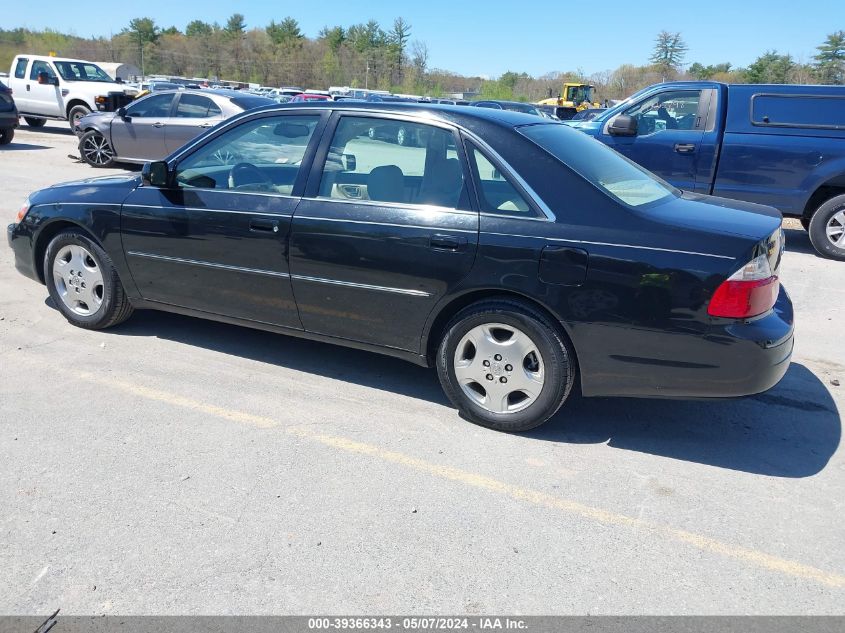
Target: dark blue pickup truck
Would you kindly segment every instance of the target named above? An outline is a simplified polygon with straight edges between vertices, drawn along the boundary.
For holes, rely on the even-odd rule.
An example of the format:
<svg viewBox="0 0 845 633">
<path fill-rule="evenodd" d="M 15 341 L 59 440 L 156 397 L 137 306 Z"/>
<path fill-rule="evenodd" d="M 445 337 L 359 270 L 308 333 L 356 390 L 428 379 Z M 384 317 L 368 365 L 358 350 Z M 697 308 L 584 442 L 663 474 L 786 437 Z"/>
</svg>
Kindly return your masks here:
<svg viewBox="0 0 845 633">
<path fill-rule="evenodd" d="M 845 261 L 845 86 L 729 85 L 713 82 L 675 82 L 655 85 L 643 90 L 593 120 L 565 123 L 593 136 L 679 188 L 697 192 L 774 206 L 787 216 L 799 217 L 817 251 L 827 257 Z"/>
</svg>

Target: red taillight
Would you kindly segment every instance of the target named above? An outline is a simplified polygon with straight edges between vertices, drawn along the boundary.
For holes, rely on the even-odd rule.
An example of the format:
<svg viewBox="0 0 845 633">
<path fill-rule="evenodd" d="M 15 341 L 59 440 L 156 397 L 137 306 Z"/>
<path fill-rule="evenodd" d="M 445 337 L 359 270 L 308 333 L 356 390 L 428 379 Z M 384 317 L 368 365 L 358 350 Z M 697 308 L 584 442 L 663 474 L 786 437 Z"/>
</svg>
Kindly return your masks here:
<svg viewBox="0 0 845 633">
<path fill-rule="evenodd" d="M 741 319 L 753 317 L 764 313 L 773 308 L 779 293 L 779 280 L 775 270 L 773 271 L 767 254 L 760 254 L 734 273 L 717 288 L 708 307 L 708 314 L 717 317 Z"/>
<path fill-rule="evenodd" d="M 715 317 L 734 318 L 740 319 L 753 317 L 765 313 L 775 305 L 779 291 L 779 280 L 777 276 L 772 276 L 765 279 L 757 280 L 739 281 L 727 280 L 718 287 L 711 300 L 708 309 L 708 314 Z"/>
</svg>

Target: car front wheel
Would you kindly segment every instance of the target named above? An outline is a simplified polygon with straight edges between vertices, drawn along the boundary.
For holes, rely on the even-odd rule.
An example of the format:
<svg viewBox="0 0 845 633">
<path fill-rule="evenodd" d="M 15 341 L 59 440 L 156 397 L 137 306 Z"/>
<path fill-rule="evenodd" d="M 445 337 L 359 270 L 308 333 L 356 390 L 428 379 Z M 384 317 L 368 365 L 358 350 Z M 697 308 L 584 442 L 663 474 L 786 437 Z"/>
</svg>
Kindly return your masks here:
<svg viewBox="0 0 845 633">
<path fill-rule="evenodd" d="M 29 127 L 38 128 L 43 127 L 46 123 L 46 119 L 34 117 L 24 117 L 26 122 Z"/>
<path fill-rule="evenodd" d="M 11 143 L 14 137 L 15 131 L 13 128 L 7 128 L 3 129 L 0 129 L 0 145 L 6 145 Z"/>
<path fill-rule="evenodd" d="M 76 231 L 64 231 L 53 238 L 46 250 L 44 264 L 44 277 L 51 299 L 71 324 L 88 329 L 104 329 L 118 324 L 130 317 L 133 309 L 110 258 L 100 246 L 86 236 Z"/>
<path fill-rule="evenodd" d="M 483 426 L 509 432 L 525 431 L 540 425 L 554 415 L 568 397 L 574 384 L 576 363 L 570 347 L 559 327 L 545 315 L 528 304 L 515 300 L 489 300 L 471 305 L 459 312 L 447 326 L 437 354 L 437 370 L 444 392 L 467 420 Z"/>
<path fill-rule="evenodd" d="M 818 253 L 825 257 L 838 260 L 845 261 L 845 194 L 830 199 L 821 205 L 812 216 L 809 227 L 809 236 L 812 244 Z"/>
<path fill-rule="evenodd" d="M 107 139 L 99 132 L 95 130 L 90 130 L 84 133 L 80 139 L 78 146 L 82 159 L 91 166 L 102 168 L 110 167 L 114 165 L 115 161 L 114 153 Z"/>
</svg>

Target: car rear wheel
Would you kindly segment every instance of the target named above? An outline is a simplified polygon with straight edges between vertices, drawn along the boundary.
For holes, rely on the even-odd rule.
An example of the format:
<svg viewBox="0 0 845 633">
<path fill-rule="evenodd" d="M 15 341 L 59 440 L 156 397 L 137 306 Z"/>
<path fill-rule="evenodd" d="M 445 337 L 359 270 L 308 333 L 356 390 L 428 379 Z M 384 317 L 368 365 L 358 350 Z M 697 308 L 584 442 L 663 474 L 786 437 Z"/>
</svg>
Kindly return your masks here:
<svg viewBox="0 0 845 633">
<path fill-rule="evenodd" d="M 38 128 L 43 127 L 46 123 L 46 119 L 33 117 L 23 117 L 29 127 Z"/>
<path fill-rule="evenodd" d="M 0 145 L 6 145 L 11 143 L 14 137 L 15 130 L 12 128 L 7 128 L 3 129 L 0 129 Z"/>
<path fill-rule="evenodd" d="M 100 168 L 110 167 L 114 165 L 115 161 L 114 153 L 107 139 L 99 132 L 95 130 L 88 130 L 80 139 L 78 146 L 82 159 L 87 163 L 92 166 Z"/>
<path fill-rule="evenodd" d="M 77 105 L 70 109 L 68 116 L 68 120 L 72 131 L 76 134 L 77 124 L 80 119 L 92 111 L 86 106 L 82 105 Z"/>
<path fill-rule="evenodd" d="M 404 146 L 409 144 L 410 139 L 409 135 L 407 131 L 404 127 L 400 127 L 397 132 L 396 143 L 401 146 Z"/>
<path fill-rule="evenodd" d="M 845 194 L 830 199 L 821 205 L 812 216 L 809 227 L 809 234 L 810 240 L 817 252 L 825 257 L 838 260 L 845 261 Z"/>
<path fill-rule="evenodd" d="M 805 231 L 809 231 L 810 224 L 811 218 L 802 217 L 799 221 L 800 221 L 801 225 L 804 229 Z"/>
<path fill-rule="evenodd" d="M 44 276 L 50 297 L 69 322 L 79 327 L 89 329 L 103 329 L 119 324 L 131 316 L 133 308 L 118 277 L 116 269 L 106 252 L 97 244 L 86 236 L 75 231 L 67 231 L 58 234 L 49 244 L 45 253 Z"/>
<path fill-rule="evenodd" d="M 539 426 L 555 414 L 570 394 L 576 376 L 574 356 L 564 335 L 556 324 L 530 305 L 514 300 L 490 300 L 471 305 L 457 314 L 447 326 L 437 354 L 437 370 L 443 388 L 450 400 L 469 421 L 486 427 L 509 432 L 520 432 Z"/>
</svg>

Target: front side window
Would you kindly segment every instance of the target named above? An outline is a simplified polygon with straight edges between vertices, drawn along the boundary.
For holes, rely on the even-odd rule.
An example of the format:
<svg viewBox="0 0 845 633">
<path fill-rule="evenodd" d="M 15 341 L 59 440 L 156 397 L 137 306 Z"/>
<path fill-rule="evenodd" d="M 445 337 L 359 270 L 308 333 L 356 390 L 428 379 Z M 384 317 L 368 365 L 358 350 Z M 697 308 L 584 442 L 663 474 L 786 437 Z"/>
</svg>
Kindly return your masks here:
<svg viewBox="0 0 845 633">
<path fill-rule="evenodd" d="M 15 78 L 21 79 L 25 78 L 25 73 L 28 62 L 28 58 L 19 58 L 16 64 L 14 74 Z"/>
<path fill-rule="evenodd" d="M 694 91 L 673 91 L 663 92 L 652 96 L 626 110 L 624 114 L 638 120 L 637 136 L 643 136 L 663 130 L 694 130 L 701 96 L 701 90 Z"/>
<path fill-rule="evenodd" d="M 126 116 L 134 118 L 164 118 L 170 116 L 170 111 L 173 98 L 173 94 L 161 94 L 147 97 L 135 102 L 126 109 Z"/>
<path fill-rule="evenodd" d="M 221 109 L 209 98 L 201 95 L 189 94 L 182 94 L 174 116 L 180 118 L 205 118 L 217 116 L 222 114 Z"/>
<path fill-rule="evenodd" d="M 47 62 L 43 61 L 34 61 L 30 73 L 30 79 L 37 81 L 39 73 L 46 72 L 51 79 L 55 77 L 55 73 L 51 67 Z"/>
<path fill-rule="evenodd" d="M 679 195 L 678 190 L 592 137 L 560 124 L 539 124 L 516 128 L 519 132 L 571 169 L 600 189 L 622 203 L 635 207 L 670 199 Z"/>
<path fill-rule="evenodd" d="M 471 157 L 479 189 L 478 194 L 480 211 L 490 213 L 497 213 L 507 215 L 527 216 L 531 217 L 535 215 L 530 206 L 521 193 L 477 147 L 469 143 Z"/>
<path fill-rule="evenodd" d="M 59 73 L 65 81 L 71 81 L 113 82 L 112 78 L 99 67 L 95 64 L 78 61 L 57 61 L 55 63 Z"/>
<path fill-rule="evenodd" d="M 320 117 L 308 114 L 307 116 L 275 116 L 256 119 L 239 124 L 200 148 L 179 163 L 176 172 L 176 180 L 179 187 L 270 193 L 291 195 L 301 163 Z"/>
<path fill-rule="evenodd" d="M 451 131 L 429 125 L 390 119 L 344 116 L 336 128 L 321 179 L 320 196 L 334 199 L 429 205 L 450 208 L 469 208 L 463 168 L 458 153 L 454 135 Z"/>
</svg>

